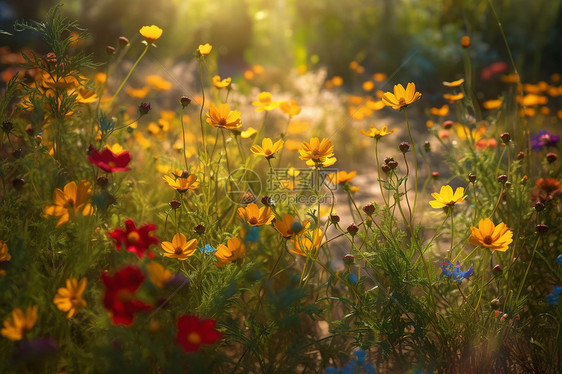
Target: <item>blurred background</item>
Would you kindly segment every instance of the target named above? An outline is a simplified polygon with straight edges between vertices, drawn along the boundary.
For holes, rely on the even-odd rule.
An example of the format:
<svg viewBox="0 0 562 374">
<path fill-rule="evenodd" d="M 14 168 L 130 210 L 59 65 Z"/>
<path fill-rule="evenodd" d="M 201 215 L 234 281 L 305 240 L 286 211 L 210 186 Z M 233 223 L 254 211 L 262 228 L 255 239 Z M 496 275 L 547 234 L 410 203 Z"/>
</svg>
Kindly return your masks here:
<svg viewBox="0 0 562 374">
<path fill-rule="evenodd" d="M 154 24 L 164 29 L 164 37 L 158 42 L 159 54 L 172 61 L 192 58 L 194 49 L 201 43 L 211 42 L 218 56 L 218 64 L 233 75 L 254 64 L 287 68 L 311 69 L 320 66 L 327 69 L 329 76 L 340 75 L 346 83 L 353 84 L 350 62 L 357 61 L 368 72 L 397 72 L 394 81 L 412 81 L 424 88 L 438 87 L 443 79 L 451 80 L 463 73 L 463 53 L 460 43 L 462 35 L 470 35 L 472 44 L 471 51 L 474 66 L 479 70 L 497 61 L 510 62 L 497 22 L 486 0 L 179 0 L 65 0 L 62 10 L 67 17 L 78 20 L 92 35 L 85 46 L 103 62 L 107 45 L 116 45 L 116 37 L 140 38 L 138 31 L 141 26 Z M 502 24 L 523 81 L 535 82 L 560 71 L 562 64 L 562 0 L 492 0 Z M 41 20 L 49 8 L 59 2 L 51 0 L 0 0 L 0 29 L 12 33 L 14 20 L 30 19 Z M 15 50 L 25 46 L 41 50 L 41 41 L 31 39 L 31 34 L 15 32 L 15 37 L 1 36 L 3 44 Z"/>
</svg>

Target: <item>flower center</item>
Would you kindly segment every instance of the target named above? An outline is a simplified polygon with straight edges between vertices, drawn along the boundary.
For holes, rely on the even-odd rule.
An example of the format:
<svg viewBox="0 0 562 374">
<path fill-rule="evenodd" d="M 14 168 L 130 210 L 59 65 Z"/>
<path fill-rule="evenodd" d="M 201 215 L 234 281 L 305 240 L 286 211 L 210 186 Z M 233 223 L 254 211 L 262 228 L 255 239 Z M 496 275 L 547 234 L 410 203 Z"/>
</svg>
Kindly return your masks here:
<svg viewBox="0 0 562 374">
<path fill-rule="evenodd" d="M 192 332 L 187 335 L 187 341 L 190 343 L 197 345 L 201 343 L 201 336 L 196 332 Z"/>
<path fill-rule="evenodd" d="M 111 161 L 109 163 L 108 161 L 108 166 L 111 168 L 115 168 L 116 166 L 115 162 Z"/>
<path fill-rule="evenodd" d="M 484 237 L 483 242 L 488 245 L 492 244 L 493 242 L 492 236 L 488 235 Z"/>
<path fill-rule="evenodd" d="M 218 122 L 218 126 L 226 127 L 227 123 L 227 122 L 225 118 L 221 118 Z"/>
<path fill-rule="evenodd" d="M 119 301 L 124 302 L 128 302 L 132 300 L 133 298 L 133 294 L 129 291 L 125 289 L 122 289 L 118 291 L 116 297 Z"/>
<path fill-rule="evenodd" d="M 267 149 L 264 153 L 268 156 L 272 154 L 271 150 Z"/>
<path fill-rule="evenodd" d="M 176 247 L 175 249 L 175 253 L 176 255 L 180 255 L 184 252 L 183 251 L 181 247 Z"/>
<path fill-rule="evenodd" d="M 135 231 L 133 231 L 128 234 L 127 239 L 129 242 L 134 244 L 139 242 L 138 241 L 140 240 L 140 235 Z"/>
<path fill-rule="evenodd" d="M 258 219 L 255 217 L 251 217 L 249 221 L 250 224 L 252 225 L 256 225 L 258 223 Z"/>
<path fill-rule="evenodd" d="M 399 98 L 398 103 L 399 101 L 399 106 L 402 107 L 406 106 L 407 105 L 405 99 L 406 98 Z"/>
</svg>

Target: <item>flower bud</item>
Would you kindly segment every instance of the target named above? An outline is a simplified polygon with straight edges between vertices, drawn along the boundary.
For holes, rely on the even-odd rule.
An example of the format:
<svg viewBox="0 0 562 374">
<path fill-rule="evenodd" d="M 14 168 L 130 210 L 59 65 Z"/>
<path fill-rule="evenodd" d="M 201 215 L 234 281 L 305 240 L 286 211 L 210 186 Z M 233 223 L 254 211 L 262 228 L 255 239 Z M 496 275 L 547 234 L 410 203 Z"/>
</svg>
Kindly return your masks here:
<svg viewBox="0 0 562 374">
<path fill-rule="evenodd" d="M 20 149 L 16 149 L 11 153 L 14 158 L 20 158 L 22 154 L 22 150 Z"/>
<path fill-rule="evenodd" d="M 34 129 L 32 124 L 28 124 L 25 128 L 25 132 L 30 136 L 33 136 L 34 134 Z"/>
<path fill-rule="evenodd" d="M 344 256 L 342 260 L 343 260 L 344 264 L 348 266 L 353 264 L 354 262 L 354 256 L 350 254 L 348 254 Z"/>
<path fill-rule="evenodd" d="M 454 123 L 452 120 L 446 120 L 448 121 L 444 121 L 442 125 L 445 129 L 449 129 L 452 128 L 452 127 Z"/>
<path fill-rule="evenodd" d="M 330 214 L 329 218 L 332 224 L 336 224 L 340 222 L 340 217 L 336 214 Z"/>
<path fill-rule="evenodd" d="M 427 152 L 431 152 L 431 146 L 429 141 L 425 141 L 424 144 L 424 150 Z"/>
<path fill-rule="evenodd" d="M 106 48 L 106 52 L 108 56 L 115 54 L 116 49 L 114 48 L 116 47 L 111 46 L 107 46 Z"/>
<path fill-rule="evenodd" d="M 393 170 L 398 166 L 398 162 L 394 160 L 391 161 L 386 164 Z"/>
<path fill-rule="evenodd" d="M 388 164 L 389 163 L 392 161 L 394 161 L 394 158 L 392 157 L 387 157 L 384 159 L 384 163 Z"/>
<path fill-rule="evenodd" d="M 536 232 L 541 233 L 546 233 L 549 229 L 550 228 L 546 225 L 542 224 L 538 224 L 537 226 L 536 224 Z"/>
<path fill-rule="evenodd" d="M 272 199 L 268 196 L 264 196 L 261 200 L 261 203 L 265 206 L 269 206 L 273 205 Z"/>
<path fill-rule="evenodd" d="M 3 131 L 7 134 L 9 134 L 13 128 L 14 127 L 12 122 L 10 121 L 3 121 L 2 126 Z"/>
<path fill-rule="evenodd" d="M 291 231 L 295 234 L 297 234 L 301 232 L 303 228 L 303 227 L 302 223 L 298 221 L 294 221 L 291 225 Z"/>
<path fill-rule="evenodd" d="M 555 162 L 558 158 L 558 155 L 552 152 L 550 152 L 545 155 L 545 156 L 548 162 L 551 163 Z"/>
<path fill-rule="evenodd" d="M 180 102 L 183 108 L 187 107 L 191 102 L 191 99 L 186 96 L 182 96 L 180 99 Z"/>
<path fill-rule="evenodd" d="M 562 265 L 562 254 L 559 254 L 556 259 L 556 263 L 559 265 Z"/>
<path fill-rule="evenodd" d="M 205 233 L 206 229 L 206 228 L 203 224 L 199 224 L 194 227 L 194 231 L 199 234 L 201 234 Z"/>
<path fill-rule="evenodd" d="M 388 174 L 391 170 L 390 166 L 386 164 L 383 164 L 381 167 L 381 168 L 383 172 Z"/>
<path fill-rule="evenodd" d="M 431 173 L 432 177 L 432 178 L 437 179 L 439 176 L 439 172 L 435 171 Z"/>
<path fill-rule="evenodd" d="M 402 153 L 406 153 L 408 152 L 410 147 L 409 143 L 405 142 L 401 142 L 399 145 L 399 148 Z"/>
<path fill-rule="evenodd" d="M 104 176 L 99 176 L 96 181 L 97 185 L 103 188 L 104 187 L 108 184 L 108 178 Z"/>
<path fill-rule="evenodd" d="M 503 183 L 501 184 L 505 184 L 507 180 L 507 176 L 505 175 L 501 175 L 497 177 L 498 182 Z"/>
<path fill-rule="evenodd" d="M 359 230 L 358 226 L 353 223 L 347 227 L 347 231 L 350 235 L 354 236 Z"/>
<path fill-rule="evenodd" d="M 470 173 L 468 177 L 469 181 L 469 182 L 474 183 L 476 180 L 476 175 L 471 173 L 471 175 Z"/>
<path fill-rule="evenodd" d="M 181 202 L 177 200 L 172 200 L 169 204 L 171 208 L 175 210 L 176 209 L 180 207 L 181 206 Z"/>
<path fill-rule="evenodd" d="M 463 36 L 461 40 L 461 46 L 466 49 L 467 48 L 469 48 L 471 44 L 471 41 L 469 36 Z"/>
<path fill-rule="evenodd" d="M 545 207 L 545 204 L 539 201 L 535 203 L 534 209 L 538 212 L 543 211 Z"/>
<path fill-rule="evenodd" d="M 491 305 L 493 309 L 497 310 L 501 305 L 501 303 L 499 299 L 497 298 L 495 298 L 491 300 Z"/>
<path fill-rule="evenodd" d="M 502 267 L 498 264 L 497 264 L 493 267 L 493 271 L 497 274 L 499 275 L 503 273 L 503 271 Z"/>
<path fill-rule="evenodd" d="M 138 108 L 141 115 L 145 115 L 148 114 L 151 109 L 151 105 L 148 103 L 144 103 L 144 102 L 140 104 Z"/>
<path fill-rule="evenodd" d="M 521 151 L 521 152 L 518 153 L 516 157 L 516 160 L 520 160 L 524 159 L 525 155 L 525 153 Z"/>
<path fill-rule="evenodd" d="M 24 186 L 25 182 L 25 180 L 21 178 L 14 178 L 12 181 L 12 187 L 13 185 L 14 189 L 19 190 Z"/>
<path fill-rule="evenodd" d="M 502 133 L 500 136 L 503 142 L 506 144 L 510 142 L 511 138 L 509 133 L 505 132 L 506 133 Z"/>
<path fill-rule="evenodd" d="M 375 212 L 375 206 L 373 204 L 370 204 L 366 205 L 362 208 L 365 213 L 370 216 Z"/>
<path fill-rule="evenodd" d="M 118 39 L 119 46 L 123 48 L 130 44 L 128 38 L 124 37 L 125 36 L 120 36 Z"/>
</svg>

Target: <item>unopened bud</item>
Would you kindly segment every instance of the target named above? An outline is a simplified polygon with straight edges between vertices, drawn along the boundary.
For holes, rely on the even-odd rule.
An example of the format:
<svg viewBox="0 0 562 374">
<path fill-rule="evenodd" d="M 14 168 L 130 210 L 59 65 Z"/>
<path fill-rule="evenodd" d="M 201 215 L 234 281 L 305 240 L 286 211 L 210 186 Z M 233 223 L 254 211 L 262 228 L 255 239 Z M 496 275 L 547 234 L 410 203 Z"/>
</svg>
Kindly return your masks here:
<svg viewBox="0 0 562 374">
<path fill-rule="evenodd" d="M 545 207 L 545 204 L 539 201 L 535 203 L 534 209 L 538 212 L 543 211 Z"/>
<path fill-rule="evenodd" d="M 182 96 L 180 99 L 180 102 L 183 108 L 187 107 L 191 102 L 191 99 L 186 96 Z"/>
<path fill-rule="evenodd" d="M 551 163 L 555 162 L 558 158 L 558 155 L 552 152 L 550 152 L 545 155 L 545 156 L 548 162 Z"/>
<path fill-rule="evenodd" d="M 129 41 L 128 38 L 122 36 L 118 38 L 118 42 L 121 48 L 128 46 L 126 45 L 129 45 Z"/>
<path fill-rule="evenodd" d="M 536 232 L 541 233 L 546 233 L 549 229 L 549 227 L 547 225 L 543 224 L 539 224 L 537 225 L 536 226 Z"/>
<path fill-rule="evenodd" d="M 97 185 L 103 188 L 104 187 L 108 184 L 108 178 L 104 176 L 99 176 L 96 181 Z"/>
<path fill-rule="evenodd" d="M 452 120 L 446 120 L 448 121 L 444 121 L 442 125 L 445 129 L 449 129 L 452 128 L 452 127 L 454 123 Z"/>
<path fill-rule="evenodd" d="M 181 206 L 181 202 L 177 200 L 172 200 L 169 204 L 171 208 L 175 210 L 176 209 L 180 207 Z"/>
<path fill-rule="evenodd" d="M 381 168 L 383 172 L 388 174 L 391 170 L 390 166 L 386 164 L 383 164 L 381 167 Z"/>
<path fill-rule="evenodd" d="M 506 133 L 502 133 L 500 136 L 503 142 L 506 144 L 510 142 L 511 138 L 509 133 L 505 132 Z"/>
<path fill-rule="evenodd" d="M 507 176 L 505 175 L 501 175 L 497 177 L 498 182 L 503 183 L 501 184 L 505 184 L 507 180 Z"/>
<path fill-rule="evenodd" d="M 520 160 L 524 159 L 525 155 L 525 153 L 521 151 L 521 152 L 518 153 L 516 157 L 516 160 Z"/>
<path fill-rule="evenodd" d="M 111 46 L 107 46 L 106 49 L 107 56 L 108 55 L 112 55 L 114 54 L 116 50 L 115 47 Z"/>
<path fill-rule="evenodd" d="M 332 224 L 336 224 L 340 222 L 340 217 L 336 214 L 330 214 L 329 218 Z"/>
<path fill-rule="evenodd" d="M 474 183 L 476 180 L 476 175 L 471 173 L 471 175 L 470 173 L 468 177 L 469 181 L 469 182 Z"/>
<path fill-rule="evenodd" d="M 399 148 L 402 153 L 404 153 L 408 152 L 410 147 L 409 143 L 405 142 L 401 142 L 399 145 Z"/>
<path fill-rule="evenodd" d="M 149 113 L 151 109 L 151 107 L 150 103 L 144 103 L 144 102 L 140 104 L 138 108 L 141 115 L 145 115 Z"/>
<path fill-rule="evenodd" d="M 342 260 L 343 260 L 344 264 L 348 266 L 353 264 L 354 262 L 354 256 L 350 254 L 348 254 L 344 256 Z"/>
<path fill-rule="evenodd" d="M 439 172 L 435 171 L 433 173 L 432 171 L 432 176 L 435 180 L 436 179 L 439 177 Z"/>
<path fill-rule="evenodd" d="M 206 228 L 203 224 L 199 224 L 194 227 L 194 231 L 199 234 L 201 234 L 205 233 L 206 229 Z"/>
<path fill-rule="evenodd" d="M 25 182 L 25 180 L 21 178 L 15 178 L 12 180 L 12 184 L 14 188 L 14 189 L 19 190 L 24 186 Z"/>
<path fill-rule="evenodd" d="M 358 226 L 352 223 L 352 224 L 347 227 L 347 231 L 350 235 L 354 236 L 359 230 Z"/>
<path fill-rule="evenodd" d="M 498 274 L 498 275 L 503 273 L 503 271 L 502 267 L 498 264 L 497 264 L 493 267 L 493 271 L 497 274 Z"/>
<path fill-rule="evenodd" d="M 3 121 L 2 126 L 3 131 L 8 134 L 10 133 L 13 128 L 14 127 L 12 122 L 10 121 Z"/>
<path fill-rule="evenodd" d="M 469 36 L 463 36 L 461 40 L 461 46 L 466 49 L 467 48 L 469 48 L 471 44 L 471 41 Z"/>
<path fill-rule="evenodd" d="M 264 196 L 261 200 L 262 204 L 266 206 L 271 206 L 272 204 L 272 199 L 268 196 Z"/>
<path fill-rule="evenodd" d="M 375 212 L 375 206 L 373 204 L 370 204 L 366 205 L 362 208 L 365 213 L 370 216 Z"/>
<path fill-rule="evenodd" d="M 431 146 L 429 141 L 425 141 L 424 144 L 424 150 L 427 152 L 431 152 Z"/>
</svg>

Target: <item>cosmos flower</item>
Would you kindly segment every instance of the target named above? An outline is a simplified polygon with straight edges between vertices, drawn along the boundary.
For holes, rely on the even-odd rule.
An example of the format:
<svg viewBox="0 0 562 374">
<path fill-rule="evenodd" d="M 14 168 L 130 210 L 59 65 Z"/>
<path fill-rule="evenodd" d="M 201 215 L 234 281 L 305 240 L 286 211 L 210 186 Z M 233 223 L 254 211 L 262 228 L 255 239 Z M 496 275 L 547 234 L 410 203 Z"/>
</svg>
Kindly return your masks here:
<svg viewBox="0 0 562 374">
<path fill-rule="evenodd" d="M 216 249 L 215 255 L 218 261 L 215 266 L 223 266 L 231 263 L 241 258 L 245 255 L 246 248 L 243 242 L 237 237 L 234 237 L 228 240 L 227 245 L 219 244 Z"/>
<path fill-rule="evenodd" d="M 281 139 L 274 143 L 270 138 L 263 138 L 261 146 L 257 145 L 253 145 L 251 148 L 252 153 L 256 154 L 256 155 L 265 157 L 266 159 L 270 159 L 274 157 L 275 153 L 277 153 L 282 147 L 284 143 Z"/>
<path fill-rule="evenodd" d="M 471 227 L 472 233 L 469 239 L 469 241 L 472 245 L 486 247 L 494 250 L 503 252 L 507 250 L 509 245 L 513 240 L 512 238 L 513 234 L 511 230 L 509 230 L 503 222 L 496 226 L 495 227 L 494 223 L 488 218 L 479 221 L 478 228 L 474 227 Z"/>
<path fill-rule="evenodd" d="M 182 176 L 178 177 L 174 180 L 168 176 L 164 176 L 163 178 L 167 183 L 171 187 L 178 191 L 179 193 L 183 193 L 191 189 L 197 189 L 200 183 L 196 181 L 197 177 L 195 174 L 191 174 L 183 173 Z"/>
<path fill-rule="evenodd" d="M 156 262 L 151 262 L 146 265 L 148 272 L 150 282 L 159 288 L 162 288 L 174 277 L 172 273 L 162 265 Z"/>
<path fill-rule="evenodd" d="M 252 203 L 244 207 L 238 208 L 238 213 L 239 217 L 246 221 L 250 226 L 258 226 L 270 223 L 273 219 L 274 215 L 270 207 L 266 206 L 259 208 L 256 203 Z"/>
<path fill-rule="evenodd" d="M 421 98 L 421 93 L 417 92 L 416 91 L 414 83 L 408 83 L 406 89 L 400 84 L 394 86 L 394 93 L 387 92 L 383 94 L 382 100 L 386 106 L 390 106 L 394 109 L 400 109 L 405 108 L 409 105 Z"/>
<path fill-rule="evenodd" d="M 362 129 L 360 130 L 362 134 L 366 136 L 371 137 L 378 140 L 379 139 L 394 132 L 395 130 L 388 131 L 388 130 L 387 126 L 382 126 L 381 130 L 379 130 L 374 126 L 370 126 L 369 130 L 367 131 L 366 131 Z"/>
<path fill-rule="evenodd" d="M 127 166 L 131 160 L 130 156 L 129 151 L 124 151 L 117 154 L 113 153 L 110 149 L 104 148 L 101 152 L 95 149 L 91 150 L 88 159 L 92 164 L 97 166 L 104 171 L 109 173 L 125 171 L 131 170 L 131 168 Z"/>
<path fill-rule="evenodd" d="M 197 244 L 197 239 L 192 239 L 188 241 L 183 233 L 176 233 L 172 239 L 172 242 L 164 241 L 161 244 L 162 249 L 165 251 L 164 256 L 171 258 L 175 258 L 179 260 L 185 260 L 195 253 Z"/>
<path fill-rule="evenodd" d="M 85 216 L 93 214 L 93 208 L 88 201 L 93 193 L 89 181 L 81 180 L 78 185 L 73 181 L 66 184 L 62 190 L 57 188 L 54 194 L 54 200 L 53 204 L 46 206 L 44 210 L 44 215 L 60 217 L 56 225 L 57 227 L 66 222 L 77 214 L 81 214 Z"/>
<path fill-rule="evenodd" d="M 218 108 L 214 107 L 210 108 L 207 114 L 207 118 L 206 122 L 214 127 L 225 128 L 231 130 L 237 129 L 242 126 L 240 116 L 240 112 L 236 111 L 231 111 L 229 104 L 221 104 Z"/>
<path fill-rule="evenodd" d="M 335 161 L 332 144 L 330 140 L 324 137 L 321 141 L 316 137 L 310 138 L 310 142 L 303 141 L 299 150 L 300 155 L 299 158 L 307 162 L 307 165 L 311 166 L 318 165 L 327 166 L 332 165 Z"/>
<path fill-rule="evenodd" d="M 300 113 L 302 109 L 300 106 L 298 106 L 295 100 L 290 100 L 292 101 L 284 101 L 280 103 L 280 108 L 282 112 L 289 115 L 289 118 L 292 118 Z"/>
<path fill-rule="evenodd" d="M 213 86 L 219 89 L 223 88 L 227 88 L 231 83 L 231 78 L 229 77 L 222 79 L 221 78 L 219 75 L 215 75 L 212 79 Z"/>
<path fill-rule="evenodd" d="M 53 300 L 53 302 L 60 311 L 67 312 L 67 318 L 71 318 L 81 309 L 87 305 L 86 301 L 81 297 L 87 285 L 87 279 L 83 278 L 79 281 L 75 278 L 66 279 L 66 287 L 59 288 Z"/>
<path fill-rule="evenodd" d="M 256 112 L 269 111 L 270 111 L 279 107 L 281 103 L 272 101 L 272 97 L 271 93 L 267 92 L 261 92 L 258 96 L 258 101 L 251 102 L 253 103 L 251 104 L 257 107 L 255 110 Z"/>
<path fill-rule="evenodd" d="M 118 228 L 108 234 L 113 240 L 117 250 L 124 248 L 128 251 L 136 254 L 141 259 L 152 244 L 156 245 L 159 243 L 159 239 L 150 235 L 150 232 L 156 230 L 156 226 L 153 224 L 147 224 L 137 228 L 134 222 L 130 219 L 125 221 L 125 230 Z M 153 252 L 148 252 L 148 257 L 150 258 L 154 257 Z"/>
<path fill-rule="evenodd" d="M 452 187 L 448 185 L 440 187 L 440 193 L 432 193 L 432 197 L 436 199 L 428 203 L 435 209 L 441 208 L 450 207 L 464 200 L 464 188 L 462 187 L 457 188 L 454 193 Z"/>
<path fill-rule="evenodd" d="M 292 241 L 294 247 L 288 250 L 291 252 L 305 257 L 309 256 L 316 257 L 317 254 L 322 242 L 323 236 L 323 232 L 318 228 L 314 229 L 316 230 L 301 231 L 300 234 L 295 236 Z"/>
<path fill-rule="evenodd" d="M 277 219 L 273 220 L 273 225 L 282 236 L 287 239 L 292 238 L 304 230 L 306 230 L 310 222 L 305 220 L 303 224 L 299 221 L 295 220 L 295 217 L 290 214 L 285 214 L 281 220 Z"/>
<path fill-rule="evenodd" d="M 187 352 L 194 352 L 199 350 L 202 345 L 210 345 L 222 339 L 222 334 L 215 329 L 216 321 L 212 319 L 201 319 L 196 316 L 185 315 L 178 317 L 177 326 L 176 342 Z"/>
<path fill-rule="evenodd" d="M 37 306 L 28 307 L 25 313 L 19 308 L 16 308 L 9 317 L 4 320 L 3 324 L 4 326 L 0 332 L 5 337 L 13 341 L 22 340 L 35 324 L 37 320 Z"/>
<path fill-rule="evenodd" d="M 197 50 L 202 56 L 206 56 L 209 55 L 213 47 L 208 43 L 203 44 L 205 45 L 199 45 L 198 49 Z"/>
<path fill-rule="evenodd" d="M 139 32 L 145 39 L 147 43 L 151 43 L 160 38 L 163 32 L 163 30 L 155 25 L 150 25 L 152 26 L 143 26 L 139 31 Z"/>
</svg>

